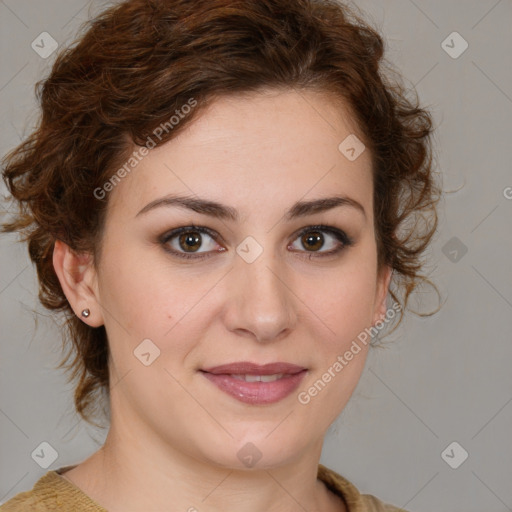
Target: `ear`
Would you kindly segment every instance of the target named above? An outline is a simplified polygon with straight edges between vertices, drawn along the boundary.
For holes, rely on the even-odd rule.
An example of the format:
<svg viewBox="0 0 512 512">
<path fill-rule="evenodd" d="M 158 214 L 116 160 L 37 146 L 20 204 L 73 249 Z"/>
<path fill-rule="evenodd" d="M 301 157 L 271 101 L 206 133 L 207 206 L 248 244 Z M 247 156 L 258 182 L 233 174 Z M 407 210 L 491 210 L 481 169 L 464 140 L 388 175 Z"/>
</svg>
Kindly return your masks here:
<svg viewBox="0 0 512 512">
<path fill-rule="evenodd" d="M 92 327 L 98 327 L 103 325 L 104 321 L 101 308 L 98 301 L 99 296 L 97 284 L 97 274 L 93 264 L 91 253 L 79 254 L 75 253 L 69 246 L 60 240 L 56 240 L 53 253 L 53 265 L 63 291 L 75 313 L 80 319 Z M 86 309 L 90 310 L 90 314 L 86 317 L 82 316 L 82 311 Z"/>
<path fill-rule="evenodd" d="M 382 320 L 386 317 L 387 305 L 387 296 L 392 275 L 392 270 L 393 270 L 390 266 L 386 265 L 382 267 L 382 268 L 378 277 L 373 320 L 371 325 L 375 325 L 376 321 Z"/>
</svg>

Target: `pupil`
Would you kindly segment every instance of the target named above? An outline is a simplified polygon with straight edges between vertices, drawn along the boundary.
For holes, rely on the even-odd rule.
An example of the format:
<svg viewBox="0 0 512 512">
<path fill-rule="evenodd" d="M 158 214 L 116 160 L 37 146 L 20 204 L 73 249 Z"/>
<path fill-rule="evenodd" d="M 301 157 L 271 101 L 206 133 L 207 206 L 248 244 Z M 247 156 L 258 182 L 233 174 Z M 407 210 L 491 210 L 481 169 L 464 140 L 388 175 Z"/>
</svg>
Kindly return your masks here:
<svg viewBox="0 0 512 512">
<path fill-rule="evenodd" d="M 192 232 L 195 234 L 191 235 L 189 231 L 189 233 L 185 234 L 180 237 L 180 243 L 184 244 L 185 246 L 185 250 L 192 249 L 196 249 L 199 247 L 193 247 L 196 246 L 200 246 L 201 237 L 199 236 L 201 235 L 196 232 Z M 190 251 L 188 252 L 192 252 L 194 251 Z"/>
<path fill-rule="evenodd" d="M 317 249 L 321 248 L 322 244 L 322 236 L 320 233 L 316 232 L 312 235 L 310 234 L 306 236 L 305 237 L 306 244 L 310 246 L 310 248 L 314 248 Z"/>
</svg>

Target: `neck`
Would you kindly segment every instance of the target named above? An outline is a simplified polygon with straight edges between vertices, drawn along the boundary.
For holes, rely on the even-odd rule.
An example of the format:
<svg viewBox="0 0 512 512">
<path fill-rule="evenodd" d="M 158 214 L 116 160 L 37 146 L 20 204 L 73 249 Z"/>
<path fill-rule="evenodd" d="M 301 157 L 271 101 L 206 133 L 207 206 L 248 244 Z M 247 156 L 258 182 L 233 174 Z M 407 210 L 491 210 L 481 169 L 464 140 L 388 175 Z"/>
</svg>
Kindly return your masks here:
<svg viewBox="0 0 512 512">
<path fill-rule="evenodd" d="M 119 427 L 113 422 L 103 447 L 81 464 L 65 474 L 67 478 L 100 505 L 110 512 L 126 512 L 148 510 L 200 512 L 204 511 L 217 512 L 228 510 L 242 510 L 246 512 L 259 512 L 264 509 L 269 512 L 324 511 L 342 512 L 346 510 L 342 499 L 333 494 L 317 477 L 318 465 L 321 452 L 322 440 L 296 459 L 277 466 L 256 465 L 260 468 L 240 469 L 218 466 L 213 461 L 201 460 L 182 450 L 162 444 L 155 436 L 134 435 L 135 429 Z"/>
</svg>

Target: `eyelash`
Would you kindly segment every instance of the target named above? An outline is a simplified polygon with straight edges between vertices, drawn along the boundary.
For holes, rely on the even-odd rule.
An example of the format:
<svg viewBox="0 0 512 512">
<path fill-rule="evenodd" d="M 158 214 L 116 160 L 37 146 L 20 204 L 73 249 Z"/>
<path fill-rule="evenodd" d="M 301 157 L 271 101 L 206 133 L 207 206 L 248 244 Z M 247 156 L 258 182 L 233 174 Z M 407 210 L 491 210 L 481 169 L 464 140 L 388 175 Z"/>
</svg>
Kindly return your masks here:
<svg viewBox="0 0 512 512">
<path fill-rule="evenodd" d="M 216 233 L 208 228 L 201 226 L 191 225 L 178 228 L 166 233 L 158 239 L 163 246 L 165 251 L 179 258 L 190 260 L 202 260 L 211 256 L 208 252 L 202 253 L 183 253 L 168 248 L 168 242 L 183 233 L 190 232 L 197 232 L 206 234 L 216 241 L 218 237 Z M 321 225 L 314 225 L 304 228 L 299 232 L 294 240 L 300 237 L 306 233 L 315 231 L 326 232 L 335 237 L 342 245 L 336 249 L 326 252 L 304 251 L 310 253 L 307 257 L 307 259 L 328 257 L 336 254 L 353 245 L 354 241 L 343 231 L 331 226 Z"/>
</svg>

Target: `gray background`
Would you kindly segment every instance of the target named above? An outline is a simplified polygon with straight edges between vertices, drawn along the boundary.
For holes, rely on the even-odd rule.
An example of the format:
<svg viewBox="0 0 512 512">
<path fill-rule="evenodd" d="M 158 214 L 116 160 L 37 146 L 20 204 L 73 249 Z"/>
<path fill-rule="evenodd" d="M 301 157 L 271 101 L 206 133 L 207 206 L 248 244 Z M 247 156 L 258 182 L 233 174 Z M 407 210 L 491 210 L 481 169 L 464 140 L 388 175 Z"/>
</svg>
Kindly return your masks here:
<svg viewBox="0 0 512 512">
<path fill-rule="evenodd" d="M 512 2 L 508 0 L 428 0 L 366 0 L 356 2 L 385 34 L 389 58 L 417 89 L 423 103 L 431 106 L 438 129 L 436 136 L 438 161 L 447 194 L 441 206 L 440 227 L 430 253 L 428 272 L 439 288 L 446 303 L 434 317 L 422 318 L 409 314 L 402 326 L 384 341 L 393 341 L 386 349 L 372 351 L 354 396 L 327 436 L 321 462 L 349 478 L 360 490 L 412 511 L 504 512 L 512 510 L 512 371 L 512 272 L 511 268 L 512 242 L 512 150 L 511 138 L 512 94 Z M 106 434 L 79 420 L 72 407 L 72 387 L 54 367 L 60 356 L 60 334 L 54 321 L 36 302 L 36 276 L 24 246 L 16 243 L 16 236 L 0 236 L 1 273 L 0 278 L 1 349 L 0 370 L 0 503 L 31 487 L 46 471 L 82 461 L 100 446 Z M 61 45 L 69 43 L 80 23 L 99 11 L 106 2 L 75 0 L 0 0 L 1 48 L 0 102 L 1 155 L 18 143 L 35 119 L 34 83 L 47 72 L 55 54 L 44 60 L 30 46 L 42 31 L 48 31 Z M 37 466 L 30 454 L 45 440 L 58 451 L 58 458 L 47 470 Z M 452 469 L 440 455 L 453 440 L 460 444 L 470 455 L 457 469 Z M 470 44 L 467 50 L 454 60 L 440 44 L 455 30 Z M 417 305 L 425 311 L 437 305 L 435 294 L 417 293 Z M 30 310 L 38 309 L 37 328 Z M 452 460 L 459 458 L 459 448 L 453 452 Z M 460 42 L 448 42 L 457 51 Z M 462 243 L 468 252 L 460 258 Z M 450 250 L 458 243 L 457 256 Z"/>
</svg>

